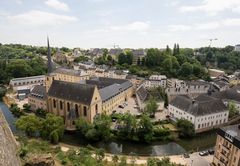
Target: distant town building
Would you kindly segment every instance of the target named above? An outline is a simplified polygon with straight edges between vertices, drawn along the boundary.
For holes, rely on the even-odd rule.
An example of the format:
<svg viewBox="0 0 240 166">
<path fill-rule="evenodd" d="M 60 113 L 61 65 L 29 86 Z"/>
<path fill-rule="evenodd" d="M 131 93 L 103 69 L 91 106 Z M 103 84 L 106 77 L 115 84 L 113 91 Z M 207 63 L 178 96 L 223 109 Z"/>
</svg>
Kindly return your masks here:
<svg viewBox="0 0 240 166">
<path fill-rule="evenodd" d="M 213 160 L 214 165 L 219 166 L 239 166 L 240 164 L 240 128 L 239 124 L 237 125 L 235 125 L 223 127 L 217 130 L 217 136 L 214 155 Z"/>
<path fill-rule="evenodd" d="M 56 54 L 54 56 L 54 61 L 58 63 L 67 63 L 67 59 L 66 55 L 63 54 L 59 48 L 58 47 Z"/>
<path fill-rule="evenodd" d="M 225 123 L 228 122 L 228 114 L 229 112 L 227 108 L 221 100 L 207 95 L 201 95 L 196 98 L 191 98 L 185 95 L 178 95 L 169 103 L 169 107 L 168 109 L 170 117 L 174 120 L 175 119 L 184 119 L 188 120 L 194 124 L 195 132 L 199 132 L 214 128 L 215 127 Z"/>
<path fill-rule="evenodd" d="M 133 58 L 133 60 L 132 64 L 137 65 L 139 61 L 141 63 L 143 58 L 147 55 L 146 51 L 143 49 L 138 49 L 136 50 L 132 50 Z"/>
<path fill-rule="evenodd" d="M 240 52 L 240 44 L 236 45 L 235 46 L 234 51 Z"/>
<path fill-rule="evenodd" d="M 122 49 L 118 48 L 113 48 L 115 49 L 110 49 L 108 53 L 111 57 L 112 56 L 113 59 L 117 60 L 118 55 L 122 53 L 124 51 Z"/>
<path fill-rule="evenodd" d="M 159 87 L 166 88 L 167 84 L 167 77 L 164 75 L 152 75 L 145 81 L 144 85 L 146 88 L 150 88 Z"/>
<path fill-rule="evenodd" d="M 222 76 L 226 73 L 224 71 L 216 69 L 208 69 L 209 74 L 211 78 L 216 78 L 220 76 Z"/>
<path fill-rule="evenodd" d="M 45 83 L 45 75 L 41 75 L 37 76 L 25 77 L 19 78 L 15 78 L 10 80 L 10 87 L 15 91 L 17 91 L 21 89 L 22 91 L 22 89 L 26 89 L 30 90 L 33 86 L 38 85 L 44 85 Z"/>
</svg>

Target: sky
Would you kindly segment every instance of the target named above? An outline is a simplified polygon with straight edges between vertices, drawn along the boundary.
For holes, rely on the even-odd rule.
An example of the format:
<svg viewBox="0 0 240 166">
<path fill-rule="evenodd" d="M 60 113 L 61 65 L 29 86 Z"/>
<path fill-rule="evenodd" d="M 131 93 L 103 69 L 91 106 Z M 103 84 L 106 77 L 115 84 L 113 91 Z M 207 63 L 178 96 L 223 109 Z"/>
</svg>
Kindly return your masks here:
<svg viewBox="0 0 240 166">
<path fill-rule="evenodd" d="M 47 34 L 49 36 L 51 46 L 58 47 L 63 46 L 73 48 L 77 47 L 84 48 L 113 48 L 115 44 L 122 48 L 164 48 L 168 45 L 173 48 L 174 43 L 179 43 L 180 47 L 184 47 L 195 48 L 208 46 L 210 43 L 209 39 L 217 39 L 212 41 L 212 46 L 217 47 L 223 47 L 227 45 L 235 45 L 240 43 L 240 0 L 0 0 L 0 43 L 16 43 L 41 46 L 46 45 Z"/>
</svg>

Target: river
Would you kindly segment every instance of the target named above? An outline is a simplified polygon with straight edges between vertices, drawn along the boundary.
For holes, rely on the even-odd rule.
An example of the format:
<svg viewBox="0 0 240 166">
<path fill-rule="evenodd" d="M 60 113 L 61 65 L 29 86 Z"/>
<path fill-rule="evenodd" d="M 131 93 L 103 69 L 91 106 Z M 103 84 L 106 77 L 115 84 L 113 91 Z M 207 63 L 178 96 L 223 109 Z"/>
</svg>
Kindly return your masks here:
<svg viewBox="0 0 240 166">
<path fill-rule="evenodd" d="M 204 150 L 213 147 L 215 144 L 216 136 L 215 132 L 210 132 L 208 133 L 200 134 L 195 137 L 192 139 L 186 140 L 182 140 L 175 142 L 154 142 L 150 144 L 135 143 L 124 141 L 109 142 L 107 143 L 103 142 L 91 143 L 92 146 L 97 148 L 101 148 L 105 149 L 106 152 L 116 154 L 126 154 L 124 155 L 134 154 L 142 156 L 154 156 L 175 155 L 182 154 L 188 151 Z M 0 107 L 13 133 L 16 134 L 18 133 L 14 123 L 16 119 L 11 113 L 8 108 L 4 103 L 0 102 Z M 63 142 L 66 143 L 74 145 L 85 146 L 89 144 L 88 142 L 80 138 L 75 134 L 65 134 L 64 139 L 63 137 Z"/>
</svg>

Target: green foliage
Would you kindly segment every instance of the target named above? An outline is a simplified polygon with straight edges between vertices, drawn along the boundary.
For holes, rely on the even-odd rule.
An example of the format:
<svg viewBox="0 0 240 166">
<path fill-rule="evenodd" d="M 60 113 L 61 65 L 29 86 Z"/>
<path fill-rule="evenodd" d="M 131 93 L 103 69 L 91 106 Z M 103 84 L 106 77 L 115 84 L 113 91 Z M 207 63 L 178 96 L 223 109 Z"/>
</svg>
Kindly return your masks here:
<svg viewBox="0 0 240 166">
<path fill-rule="evenodd" d="M 157 112 L 158 106 L 156 101 L 152 96 L 147 102 L 147 103 L 144 109 L 146 113 L 147 113 L 151 116 L 155 116 L 156 110 Z"/>
<path fill-rule="evenodd" d="M 179 129 L 179 136 L 185 138 L 189 138 L 194 136 L 195 134 L 194 126 L 190 121 L 183 119 L 179 119 L 177 122 L 177 126 Z"/>
<path fill-rule="evenodd" d="M 29 112 L 27 113 L 31 112 L 31 106 L 29 104 L 25 103 L 23 106 L 24 113 L 25 112 Z"/>
<path fill-rule="evenodd" d="M 0 102 L 5 95 L 7 91 L 7 90 L 4 86 L 0 86 Z"/>
<path fill-rule="evenodd" d="M 229 118 L 232 118 L 239 114 L 239 110 L 237 109 L 236 104 L 232 101 L 231 100 L 228 104 L 229 116 Z"/>
<path fill-rule="evenodd" d="M 171 163 L 169 158 L 167 157 L 165 157 L 161 159 L 155 158 L 148 158 L 147 162 L 147 166 L 180 166 L 182 165 L 178 164 Z"/>
<path fill-rule="evenodd" d="M 19 108 L 17 104 L 11 104 L 11 105 L 9 109 L 12 113 L 14 116 L 19 117 L 25 114 L 24 113 L 20 108 Z"/>
<path fill-rule="evenodd" d="M 127 166 L 127 160 L 126 156 L 122 156 L 120 159 L 119 166 Z"/>
<path fill-rule="evenodd" d="M 148 142 L 150 142 L 153 138 L 153 123 L 152 125 L 151 120 L 147 115 L 143 114 L 141 117 L 138 126 L 139 124 L 138 135 L 138 136 L 140 139 L 141 140 Z"/>
<path fill-rule="evenodd" d="M 40 108 L 38 108 L 37 110 L 36 108 L 35 114 L 36 116 L 44 118 L 46 117 L 47 111 Z"/>
<path fill-rule="evenodd" d="M 50 135 L 50 139 L 51 143 L 56 144 L 59 142 L 59 135 L 57 130 L 55 130 L 51 132 Z"/>
<path fill-rule="evenodd" d="M 85 56 L 78 56 L 80 57 L 76 57 L 74 60 L 74 62 L 79 63 L 80 62 L 84 62 L 89 60 L 89 58 Z"/>
<path fill-rule="evenodd" d="M 26 136 L 35 136 L 36 134 L 40 129 L 42 125 L 42 120 L 36 116 L 34 115 L 29 115 L 27 116 L 23 116 L 19 118 L 16 122 L 16 127 L 23 131 L 28 135 Z"/>
<path fill-rule="evenodd" d="M 120 55 L 118 57 L 118 64 L 122 65 L 125 64 L 131 65 L 132 63 L 133 57 L 132 52 L 128 51 L 125 53 L 120 53 Z"/>
</svg>

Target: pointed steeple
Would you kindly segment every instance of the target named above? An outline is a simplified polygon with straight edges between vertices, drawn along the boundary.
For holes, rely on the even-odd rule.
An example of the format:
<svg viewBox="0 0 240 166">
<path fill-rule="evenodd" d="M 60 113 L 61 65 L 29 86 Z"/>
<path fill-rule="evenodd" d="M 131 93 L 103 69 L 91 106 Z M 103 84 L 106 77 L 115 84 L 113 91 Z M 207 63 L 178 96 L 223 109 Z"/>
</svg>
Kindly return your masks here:
<svg viewBox="0 0 240 166">
<path fill-rule="evenodd" d="M 47 36 L 47 44 L 48 50 L 47 54 L 48 64 L 48 73 L 51 73 L 52 71 L 52 65 L 51 54 L 51 50 L 49 42 L 49 38 Z"/>
</svg>

